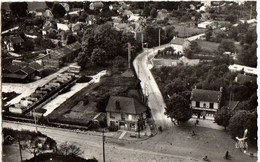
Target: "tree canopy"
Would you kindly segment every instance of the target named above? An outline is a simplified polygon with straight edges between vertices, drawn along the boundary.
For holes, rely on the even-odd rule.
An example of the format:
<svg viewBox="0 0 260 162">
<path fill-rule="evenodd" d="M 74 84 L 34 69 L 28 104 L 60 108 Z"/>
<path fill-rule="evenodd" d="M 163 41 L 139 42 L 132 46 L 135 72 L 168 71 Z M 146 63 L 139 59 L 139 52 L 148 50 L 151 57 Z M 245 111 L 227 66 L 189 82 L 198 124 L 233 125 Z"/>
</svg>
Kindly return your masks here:
<svg viewBox="0 0 260 162">
<path fill-rule="evenodd" d="M 186 121 L 190 119 L 192 114 L 191 111 L 191 109 L 189 107 L 189 102 L 183 97 L 179 95 L 175 94 L 174 95 L 170 97 L 166 103 L 165 114 L 172 119 L 176 119 L 178 121 Z"/>
<path fill-rule="evenodd" d="M 9 7 L 13 15 L 20 17 L 23 17 L 27 15 L 28 4 L 25 2 L 13 2 L 11 3 L 10 3 Z"/>
<path fill-rule="evenodd" d="M 229 107 L 225 106 L 224 106 L 220 108 L 216 111 L 214 119 L 217 124 L 223 126 L 224 126 L 225 130 L 228 125 L 229 125 L 229 121 L 232 115 L 230 110 Z"/>
<path fill-rule="evenodd" d="M 53 7 L 52 8 L 52 12 L 55 18 L 61 18 L 65 15 L 66 11 L 64 7 L 60 4 L 58 3 L 54 3 Z"/>
</svg>

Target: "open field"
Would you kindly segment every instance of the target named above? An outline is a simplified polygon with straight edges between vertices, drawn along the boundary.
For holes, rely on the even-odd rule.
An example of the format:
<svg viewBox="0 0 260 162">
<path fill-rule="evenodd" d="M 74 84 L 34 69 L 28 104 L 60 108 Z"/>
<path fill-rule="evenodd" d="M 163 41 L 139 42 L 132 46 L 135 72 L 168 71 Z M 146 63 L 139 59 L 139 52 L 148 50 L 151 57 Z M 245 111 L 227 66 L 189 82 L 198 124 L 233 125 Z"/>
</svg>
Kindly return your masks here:
<svg viewBox="0 0 260 162">
<path fill-rule="evenodd" d="M 204 50 L 210 51 L 214 51 L 218 50 L 219 43 L 206 41 L 202 40 L 196 40 L 196 41 L 200 47 Z"/>
</svg>

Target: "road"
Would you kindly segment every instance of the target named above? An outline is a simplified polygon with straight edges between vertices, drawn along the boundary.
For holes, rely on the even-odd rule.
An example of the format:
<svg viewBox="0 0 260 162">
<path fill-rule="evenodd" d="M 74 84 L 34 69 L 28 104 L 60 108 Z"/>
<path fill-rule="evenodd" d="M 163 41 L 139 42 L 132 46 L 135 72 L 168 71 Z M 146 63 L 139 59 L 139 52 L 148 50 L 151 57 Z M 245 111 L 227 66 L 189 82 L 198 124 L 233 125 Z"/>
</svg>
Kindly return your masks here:
<svg viewBox="0 0 260 162">
<path fill-rule="evenodd" d="M 180 46 L 171 43 L 167 43 L 169 44 L 162 45 L 152 49 L 145 48 L 143 52 L 136 57 L 133 63 L 136 73 L 138 77 L 141 81 L 141 85 L 143 92 L 148 98 L 148 105 L 151 109 L 152 114 L 153 118 L 154 119 L 157 126 L 162 126 L 164 130 L 165 129 L 172 127 L 172 123 L 170 119 L 165 115 L 164 114 L 165 103 L 161 93 L 157 84 L 153 76 L 150 71 L 151 64 L 150 66 L 148 60 L 154 57 L 158 50 L 161 50 L 165 48 L 170 46 L 177 49 Z M 203 33 L 187 38 L 190 42 L 191 41 L 195 40 L 206 34 Z"/>
<path fill-rule="evenodd" d="M 169 46 L 175 46 L 172 44 L 166 44 L 159 47 L 157 47 L 153 49 L 146 49 L 140 54 L 136 57 L 133 63 L 136 73 L 138 77 L 141 81 L 141 86 L 143 90 L 143 93 L 147 95 L 148 97 L 148 105 L 150 108 L 152 113 L 153 119 L 154 119 L 157 126 L 162 126 L 164 130 L 165 129 L 172 127 L 173 123 L 170 121 L 172 120 L 165 115 L 164 114 L 165 109 L 164 111 L 165 104 L 162 95 L 156 82 L 154 78 L 149 69 L 148 62 L 148 58 L 152 58 L 157 52 L 157 51 Z"/>
<path fill-rule="evenodd" d="M 109 162 L 119 161 L 123 162 L 148 161 L 152 161 L 156 162 L 157 161 L 164 162 L 172 161 L 170 162 L 200 161 L 202 161 L 188 156 L 175 155 L 173 154 L 154 151 L 152 147 L 148 147 L 149 149 L 139 147 L 143 143 L 123 142 L 118 142 L 117 139 L 106 138 L 106 142 L 105 146 L 106 152 L 106 161 Z M 102 138 L 101 133 L 86 132 L 81 134 L 82 133 L 77 133 L 70 131 L 61 129 L 44 127 L 38 127 L 38 131 L 42 133 L 47 135 L 55 140 L 59 144 L 65 142 L 73 143 L 80 147 L 84 152 L 83 158 L 91 158 L 95 157 L 98 161 L 102 161 Z M 28 124 L 24 124 L 6 121 L 3 121 L 3 128 L 10 128 L 18 130 L 26 129 L 25 130 L 35 131 L 34 125 Z"/>
</svg>

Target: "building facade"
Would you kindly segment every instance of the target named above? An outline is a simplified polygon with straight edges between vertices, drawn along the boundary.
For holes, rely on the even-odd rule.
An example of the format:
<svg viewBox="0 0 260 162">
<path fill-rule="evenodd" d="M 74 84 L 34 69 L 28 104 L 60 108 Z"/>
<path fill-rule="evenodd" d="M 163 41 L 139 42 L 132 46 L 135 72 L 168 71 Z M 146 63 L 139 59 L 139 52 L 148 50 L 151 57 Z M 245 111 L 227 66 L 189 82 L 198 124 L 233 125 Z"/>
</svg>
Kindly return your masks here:
<svg viewBox="0 0 260 162">
<path fill-rule="evenodd" d="M 134 99 L 133 98 L 117 96 L 111 96 L 108 103 L 106 108 L 107 118 L 107 126 L 116 126 L 120 129 L 128 130 L 133 131 L 137 131 L 142 129 L 146 127 L 146 112 L 147 108 L 143 105 Z"/>
<path fill-rule="evenodd" d="M 205 120 L 206 116 L 208 117 L 214 117 L 215 112 L 220 108 L 221 101 L 222 95 L 222 90 L 223 89 L 221 86 L 220 91 L 207 90 L 199 89 L 196 88 L 192 90 L 191 95 L 191 107 L 194 115 L 197 115 L 198 119 L 199 118 L 202 116 Z"/>
</svg>

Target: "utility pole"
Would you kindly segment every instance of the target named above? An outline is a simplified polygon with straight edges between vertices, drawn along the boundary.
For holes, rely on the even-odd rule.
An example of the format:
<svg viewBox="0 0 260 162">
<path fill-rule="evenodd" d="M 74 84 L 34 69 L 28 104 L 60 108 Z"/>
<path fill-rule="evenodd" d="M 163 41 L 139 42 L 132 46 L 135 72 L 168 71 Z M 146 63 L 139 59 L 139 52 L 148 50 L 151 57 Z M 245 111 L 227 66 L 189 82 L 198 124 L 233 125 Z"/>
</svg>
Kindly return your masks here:
<svg viewBox="0 0 260 162">
<path fill-rule="evenodd" d="M 105 140 L 104 129 L 102 134 L 103 148 L 103 162 L 105 162 Z"/>
<path fill-rule="evenodd" d="M 20 141 L 19 137 L 16 139 L 18 139 L 19 149 L 21 162 L 23 161 L 22 157 L 22 153 Z"/>
<path fill-rule="evenodd" d="M 161 29 L 159 27 L 159 47 L 161 43 L 160 42 L 160 35 Z"/>
<path fill-rule="evenodd" d="M 36 133 L 38 133 L 37 124 L 37 120 L 36 122 L 37 117 L 35 115 L 35 110 L 34 108 L 33 113 L 35 123 Z"/>
<path fill-rule="evenodd" d="M 130 64 L 131 60 L 131 43 L 129 41 L 128 46 L 128 67 L 130 70 L 131 66 L 131 62 Z"/>
<path fill-rule="evenodd" d="M 141 33 L 142 46 L 142 50 L 144 47 L 144 43 L 143 42 L 144 40 L 143 33 Z"/>
</svg>

